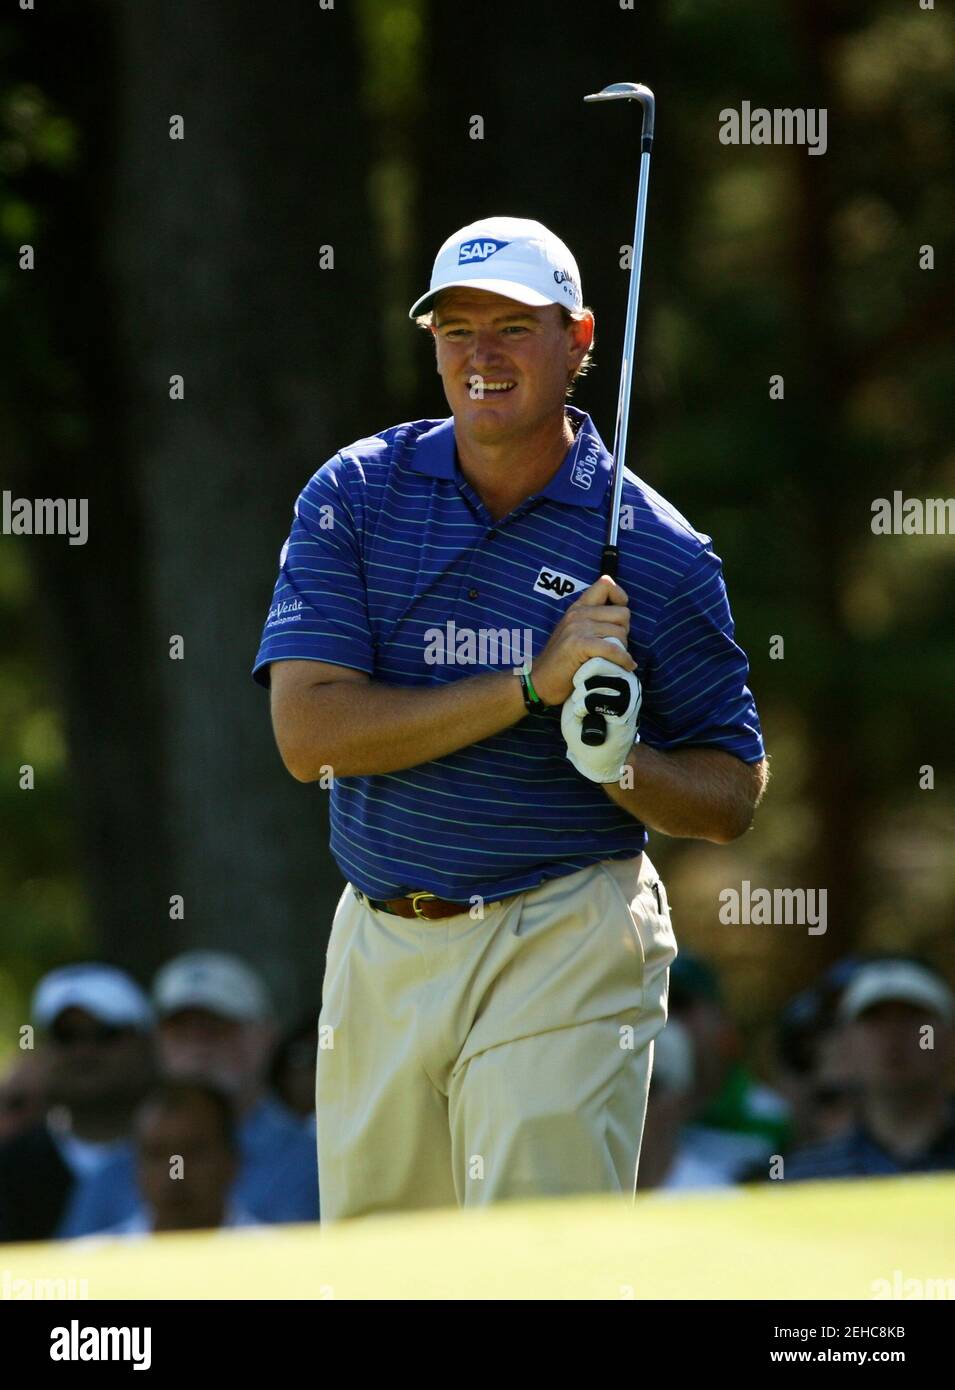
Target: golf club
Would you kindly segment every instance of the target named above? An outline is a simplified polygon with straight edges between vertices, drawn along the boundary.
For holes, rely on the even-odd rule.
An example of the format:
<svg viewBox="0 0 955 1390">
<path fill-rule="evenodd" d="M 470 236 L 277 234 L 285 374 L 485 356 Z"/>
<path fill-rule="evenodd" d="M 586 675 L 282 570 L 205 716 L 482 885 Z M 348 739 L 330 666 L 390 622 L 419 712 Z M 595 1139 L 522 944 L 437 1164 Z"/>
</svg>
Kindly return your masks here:
<svg viewBox="0 0 955 1390">
<path fill-rule="evenodd" d="M 584 98 L 585 102 L 614 101 L 638 101 L 642 108 L 641 151 L 635 225 L 613 448 L 613 482 L 606 542 L 602 553 L 601 570 L 616 580 L 619 554 L 617 542 L 628 429 L 630 400 L 643 250 L 650 160 L 654 132 L 655 100 L 652 91 L 640 83 L 614 83 Z M 600 746 L 606 739 L 606 725 L 602 714 L 615 712 L 613 699 L 596 699 L 583 721 L 582 741 L 589 746 Z M 614 685 L 615 677 L 596 677 L 594 685 Z M 625 686 L 617 679 L 617 689 L 626 694 Z"/>
</svg>

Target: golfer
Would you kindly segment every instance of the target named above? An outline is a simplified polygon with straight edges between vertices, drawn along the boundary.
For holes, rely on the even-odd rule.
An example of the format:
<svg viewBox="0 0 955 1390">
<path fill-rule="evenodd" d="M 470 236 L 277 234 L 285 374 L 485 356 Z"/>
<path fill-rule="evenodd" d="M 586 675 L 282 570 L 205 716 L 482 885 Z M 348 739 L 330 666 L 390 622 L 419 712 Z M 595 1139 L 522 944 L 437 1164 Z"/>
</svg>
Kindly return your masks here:
<svg viewBox="0 0 955 1390">
<path fill-rule="evenodd" d="M 316 472 L 299 496 L 253 675 L 271 690 L 273 729 L 284 765 L 296 780 L 331 785 L 331 849 L 345 880 L 327 950 L 316 1086 L 318 1150 L 323 1220 L 442 1205 L 585 1193 L 634 1193 L 655 1038 L 666 1022 L 668 968 L 676 953 L 665 889 L 645 850 L 649 831 L 726 843 L 748 829 L 767 774 L 759 723 L 712 542 L 629 470 L 624 474 L 618 583 L 600 574 L 612 462 L 589 416 L 566 403 L 574 379 L 587 364 L 595 330 L 571 251 L 539 222 L 494 216 L 460 229 L 439 250 L 429 289 L 410 311 L 430 331 L 451 417 L 401 424 L 345 447 Z M 606 737 L 596 747 L 581 736 L 595 699 L 606 718 Z"/>
</svg>

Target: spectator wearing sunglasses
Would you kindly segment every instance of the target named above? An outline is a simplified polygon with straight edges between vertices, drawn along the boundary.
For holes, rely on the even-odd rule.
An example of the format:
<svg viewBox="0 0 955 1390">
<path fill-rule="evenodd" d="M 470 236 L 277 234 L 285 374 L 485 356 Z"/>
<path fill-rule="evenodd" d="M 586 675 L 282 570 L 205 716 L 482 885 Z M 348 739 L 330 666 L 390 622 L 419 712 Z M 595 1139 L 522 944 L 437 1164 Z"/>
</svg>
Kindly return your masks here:
<svg viewBox="0 0 955 1390">
<path fill-rule="evenodd" d="M 85 1183 L 130 1150 L 132 1117 L 154 1076 L 152 1037 L 153 1013 L 147 997 L 131 977 L 115 967 L 93 962 L 60 967 L 43 978 L 35 990 L 31 1012 L 46 1065 L 49 1107 L 41 1121 L 0 1145 L 0 1241 L 42 1240 L 55 1235 L 67 1209 Z"/>
</svg>

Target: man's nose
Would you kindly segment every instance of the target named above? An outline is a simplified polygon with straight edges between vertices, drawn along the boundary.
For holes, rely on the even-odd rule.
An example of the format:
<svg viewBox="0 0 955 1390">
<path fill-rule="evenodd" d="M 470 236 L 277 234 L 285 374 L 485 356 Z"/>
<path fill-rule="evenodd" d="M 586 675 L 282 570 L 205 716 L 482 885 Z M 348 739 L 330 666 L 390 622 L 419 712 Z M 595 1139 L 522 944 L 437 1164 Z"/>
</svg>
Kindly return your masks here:
<svg viewBox="0 0 955 1390">
<path fill-rule="evenodd" d="M 493 330 L 477 330 L 472 341 L 471 362 L 476 368 L 479 364 L 487 364 L 501 360 L 503 354 L 499 342 Z"/>
</svg>

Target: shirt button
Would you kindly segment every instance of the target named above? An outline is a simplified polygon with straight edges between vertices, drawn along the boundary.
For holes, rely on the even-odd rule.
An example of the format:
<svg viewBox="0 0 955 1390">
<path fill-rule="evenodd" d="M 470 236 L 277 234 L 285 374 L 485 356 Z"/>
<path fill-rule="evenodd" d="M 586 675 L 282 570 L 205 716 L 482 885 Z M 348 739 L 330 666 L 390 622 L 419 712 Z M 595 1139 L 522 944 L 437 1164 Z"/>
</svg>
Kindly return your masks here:
<svg viewBox="0 0 955 1390">
<path fill-rule="evenodd" d="M 468 596 L 470 600 L 474 600 L 478 598 L 478 592 L 475 588 L 471 588 L 468 592 Z"/>
<path fill-rule="evenodd" d="M 487 539 L 492 540 L 496 538 L 498 534 L 497 530 L 491 529 L 487 534 Z"/>
</svg>

